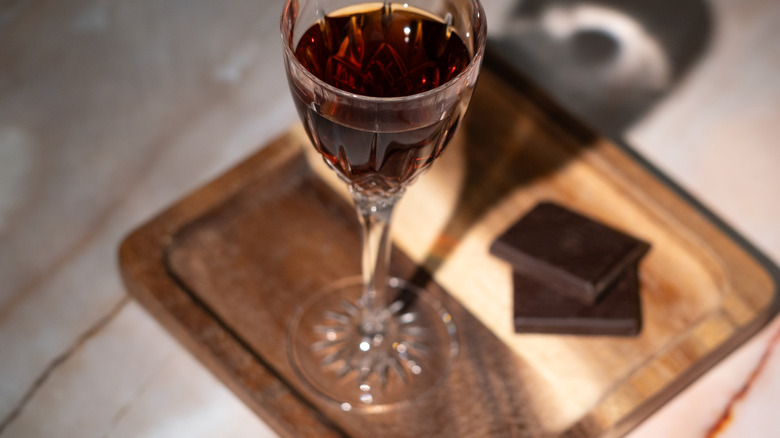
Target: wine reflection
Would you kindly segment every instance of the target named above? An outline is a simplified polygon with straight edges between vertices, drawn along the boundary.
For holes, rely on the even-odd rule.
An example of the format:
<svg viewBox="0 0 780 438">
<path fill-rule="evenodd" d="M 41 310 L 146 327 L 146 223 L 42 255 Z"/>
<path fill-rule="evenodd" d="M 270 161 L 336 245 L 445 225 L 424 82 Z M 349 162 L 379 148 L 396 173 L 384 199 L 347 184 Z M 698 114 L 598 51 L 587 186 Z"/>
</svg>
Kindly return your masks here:
<svg viewBox="0 0 780 438">
<path fill-rule="evenodd" d="M 497 57 L 488 54 L 485 61 L 487 68 L 481 76 L 470 107 L 449 153 L 459 154 L 457 177 L 451 169 L 435 169 L 426 178 L 440 179 L 432 185 L 451 191 L 451 178 L 456 177 L 460 180 L 452 211 L 425 256 L 412 282 L 418 285 L 427 284 L 473 226 L 488 212 L 518 188 L 524 187 L 554 172 L 579 153 L 584 145 L 590 145 L 599 138 L 596 133 L 570 116 L 535 87 L 520 77 Z"/>
</svg>

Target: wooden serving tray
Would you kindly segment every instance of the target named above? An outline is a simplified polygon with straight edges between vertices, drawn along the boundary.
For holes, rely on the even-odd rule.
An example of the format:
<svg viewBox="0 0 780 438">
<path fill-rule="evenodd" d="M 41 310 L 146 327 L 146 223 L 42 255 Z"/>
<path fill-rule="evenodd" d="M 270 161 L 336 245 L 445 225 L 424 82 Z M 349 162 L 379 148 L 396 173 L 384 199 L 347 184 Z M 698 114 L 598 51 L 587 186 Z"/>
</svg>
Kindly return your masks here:
<svg viewBox="0 0 780 438">
<path fill-rule="evenodd" d="M 288 318 L 305 297 L 336 279 L 359 274 L 359 228 L 343 187 L 309 150 L 308 141 L 298 127 L 224 175 L 186 198 L 128 236 L 120 251 L 122 276 L 130 292 L 169 330 L 249 406 L 282 436 L 619 436 L 629 430 L 765 324 L 778 311 L 778 268 L 629 150 L 599 136 L 572 119 L 522 79 L 509 72 L 496 57 L 489 57 L 463 127 L 439 162 L 409 190 L 396 215 L 394 271 L 431 289 L 448 306 L 459 329 L 460 352 L 445 385 L 429 398 L 411 408 L 379 414 L 346 413 L 318 399 L 294 375 L 287 358 L 284 337 Z M 652 249 L 639 267 L 644 325 L 640 336 L 630 338 L 516 334 L 512 331 L 510 266 L 488 253 L 490 242 L 541 200 L 553 200 L 652 243 Z"/>
</svg>

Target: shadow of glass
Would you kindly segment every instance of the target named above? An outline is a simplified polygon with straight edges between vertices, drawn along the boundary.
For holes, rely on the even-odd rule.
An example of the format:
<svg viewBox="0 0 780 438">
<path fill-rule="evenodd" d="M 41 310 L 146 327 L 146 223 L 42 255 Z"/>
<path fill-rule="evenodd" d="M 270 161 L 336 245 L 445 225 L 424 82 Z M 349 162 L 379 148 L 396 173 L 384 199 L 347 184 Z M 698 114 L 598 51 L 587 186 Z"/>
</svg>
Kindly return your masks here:
<svg viewBox="0 0 780 438">
<path fill-rule="evenodd" d="M 413 283 L 424 287 L 474 224 L 515 189 L 527 185 L 559 168 L 599 137 L 597 133 L 617 139 L 676 84 L 703 54 L 711 33 L 711 12 L 703 0 L 680 2 L 672 0 L 522 0 L 490 37 L 486 68 L 501 75 L 528 102 L 511 105 L 505 97 L 486 94 L 481 80 L 461 130 L 466 139 L 465 158 L 465 181 L 454 211 L 412 279 Z M 540 126 L 551 119 L 557 126 Z M 562 129 L 565 133 L 556 137 L 553 131 Z M 565 152 L 567 142 L 577 143 Z"/>
</svg>

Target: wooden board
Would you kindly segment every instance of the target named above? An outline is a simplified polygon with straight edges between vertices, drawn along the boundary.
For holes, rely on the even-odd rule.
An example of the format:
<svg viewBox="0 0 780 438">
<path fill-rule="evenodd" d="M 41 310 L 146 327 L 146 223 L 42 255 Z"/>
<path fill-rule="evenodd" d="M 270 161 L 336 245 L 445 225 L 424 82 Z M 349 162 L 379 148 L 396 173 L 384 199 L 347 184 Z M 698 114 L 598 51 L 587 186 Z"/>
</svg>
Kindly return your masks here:
<svg viewBox="0 0 780 438">
<path fill-rule="evenodd" d="M 212 371 L 282 436 L 617 436 L 626 432 L 757 330 L 777 312 L 778 270 L 767 259 L 630 151 L 587 130 L 491 56 L 482 75 L 467 118 L 446 154 L 407 194 L 396 214 L 394 268 L 397 273 L 427 286 L 445 302 L 459 327 L 461 350 L 444 388 L 414 408 L 382 414 L 359 414 L 339 411 L 317 399 L 293 374 L 283 345 L 287 318 L 309 293 L 334 280 L 359 273 L 359 241 L 357 223 L 342 186 L 314 155 L 301 129 L 296 128 L 229 172 L 176 204 L 126 238 L 119 254 L 123 278 L 130 292 Z M 511 268 L 487 252 L 491 241 L 541 200 L 554 200 L 649 242 L 654 246 L 640 267 L 644 328 L 637 338 L 590 337 L 513 334 L 511 320 Z"/>
</svg>

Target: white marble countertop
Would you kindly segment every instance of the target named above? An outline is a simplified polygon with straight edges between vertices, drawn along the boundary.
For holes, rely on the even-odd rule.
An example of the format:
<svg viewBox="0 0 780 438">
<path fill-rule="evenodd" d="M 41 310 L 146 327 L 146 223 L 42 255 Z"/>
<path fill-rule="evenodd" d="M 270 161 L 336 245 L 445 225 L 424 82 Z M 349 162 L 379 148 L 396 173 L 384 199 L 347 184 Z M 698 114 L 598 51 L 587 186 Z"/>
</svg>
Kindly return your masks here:
<svg viewBox="0 0 780 438">
<path fill-rule="evenodd" d="M 174 201 L 231 166 L 297 121 L 280 60 L 278 26 L 281 1 L 138 0 L 134 1 L 84 0 L 0 0 L 0 291 L 0 438 L 71 437 L 259 437 L 275 435 L 125 293 L 117 272 L 117 247 L 126 233 Z M 780 262 L 780 173 L 776 169 L 780 153 L 780 3 L 767 0 L 710 2 L 716 25 L 708 51 L 678 87 L 628 132 L 628 142 L 742 233 L 772 259 Z M 776 320 L 630 434 L 632 438 L 667 436 L 704 437 L 727 416 L 717 437 L 778 437 L 780 392 L 780 318 Z"/>
</svg>

